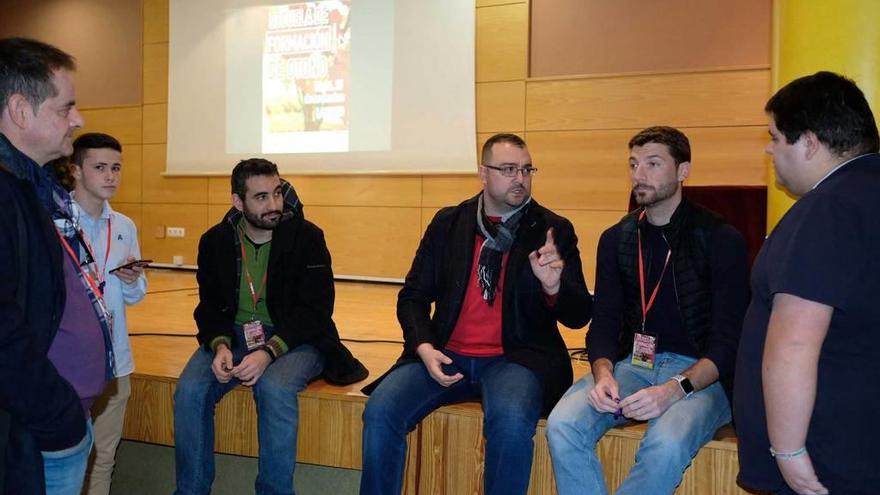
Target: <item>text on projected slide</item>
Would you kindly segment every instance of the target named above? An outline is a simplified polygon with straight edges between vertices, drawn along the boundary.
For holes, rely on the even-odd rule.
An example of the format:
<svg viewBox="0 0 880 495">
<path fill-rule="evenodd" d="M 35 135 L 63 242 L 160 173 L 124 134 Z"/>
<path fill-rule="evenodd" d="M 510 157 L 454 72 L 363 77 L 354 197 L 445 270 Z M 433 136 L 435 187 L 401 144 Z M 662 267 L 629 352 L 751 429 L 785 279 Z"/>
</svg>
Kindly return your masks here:
<svg viewBox="0 0 880 495">
<path fill-rule="evenodd" d="M 270 7 L 263 53 L 263 114 L 262 153 L 344 152 L 349 150 L 349 102 L 351 41 L 350 14 L 351 0 L 322 0 Z"/>
</svg>

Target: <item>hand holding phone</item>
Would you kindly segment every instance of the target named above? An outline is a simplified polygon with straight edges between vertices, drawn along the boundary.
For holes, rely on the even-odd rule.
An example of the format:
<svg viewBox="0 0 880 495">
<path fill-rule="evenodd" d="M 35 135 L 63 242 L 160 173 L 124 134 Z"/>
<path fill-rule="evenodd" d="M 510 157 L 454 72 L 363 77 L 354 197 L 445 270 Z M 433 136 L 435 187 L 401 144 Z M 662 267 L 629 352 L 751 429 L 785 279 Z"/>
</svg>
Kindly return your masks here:
<svg viewBox="0 0 880 495">
<path fill-rule="evenodd" d="M 144 267 L 150 266 L 148 265 L 154 261 L 150 259 L 141 259 L 139 260 L 135 260 L 116 267 L 110 270 L 109 273 L 113 273 L 119 270 L 124 269 L 130 269 L 136 267 L 144 268 Z"/>
</svg>

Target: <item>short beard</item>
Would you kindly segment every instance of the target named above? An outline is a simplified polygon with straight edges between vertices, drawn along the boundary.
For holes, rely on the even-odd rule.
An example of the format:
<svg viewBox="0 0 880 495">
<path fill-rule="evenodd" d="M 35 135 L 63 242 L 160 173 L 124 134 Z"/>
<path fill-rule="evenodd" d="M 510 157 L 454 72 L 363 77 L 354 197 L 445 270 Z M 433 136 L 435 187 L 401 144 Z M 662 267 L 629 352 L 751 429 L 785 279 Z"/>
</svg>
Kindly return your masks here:
<svg viewBox="0 0 880 495">
<path fill-rule="evenodd" d="M 645 207 L 650 207 L 659 202 L 671 198 L 679 190 L 679 182 L 675 181 L 661 185 L 653 190 L 654 194 L 650 196 L 650 191 L 643 196 L 639 195 L 635 190 L 637 188 L 633 188 L 633 194 L 636 204 Z"/>
<path fill-rule="evenodd" d="M 252 227 L 264 230 L 275 230 L 281 219 L 281 211 L 272 211 L 265 213 L 261 216 L 257 216 L 247 209 L 246 208 L 242 210 L 242 212 L 245 219 Z M 274 220 L 269 220 L 261 218 L 274 213 L 278 213 L 278 218 Z"/>
</svg>

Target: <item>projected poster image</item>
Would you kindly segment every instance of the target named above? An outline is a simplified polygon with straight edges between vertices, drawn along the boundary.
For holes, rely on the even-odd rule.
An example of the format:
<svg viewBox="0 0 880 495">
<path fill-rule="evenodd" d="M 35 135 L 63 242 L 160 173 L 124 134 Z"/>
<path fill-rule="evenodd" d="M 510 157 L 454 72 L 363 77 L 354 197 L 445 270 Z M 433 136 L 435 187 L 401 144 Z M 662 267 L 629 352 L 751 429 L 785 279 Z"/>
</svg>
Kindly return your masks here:
<svg viewBox="0 0 880 495">
<path fill-rule="evenodd" d="M 351 59 L 351 35 L 350 20 L 351 0 L 318 0 L 271 7 L 265 10 L 268 16 L 262 58 L 262 153 L 312 153 L 349 151 Z"/>
</svg>

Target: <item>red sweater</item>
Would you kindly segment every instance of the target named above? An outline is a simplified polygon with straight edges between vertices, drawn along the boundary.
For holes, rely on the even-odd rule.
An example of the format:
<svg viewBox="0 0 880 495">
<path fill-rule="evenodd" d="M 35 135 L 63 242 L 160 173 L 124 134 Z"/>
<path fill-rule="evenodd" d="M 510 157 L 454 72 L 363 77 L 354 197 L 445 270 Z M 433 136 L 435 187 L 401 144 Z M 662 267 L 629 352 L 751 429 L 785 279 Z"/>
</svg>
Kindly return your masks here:
<svg viewBox="0 0 880 495">
<path fill-rule="evenodd" d="M 460 313 L 455 327 L 445 348 L 461 355 L 479 357 L 489 357 L 503 355 L 502 336 L 502 319 L 503 287 L 509 252 L 503 254 L 495 299 L 491 307 L 482 297 L 482 291 L 477 277 L 480 248 L 485 239 L 477 233 L 475 240 L 472 267 Z"/>
</svg>

